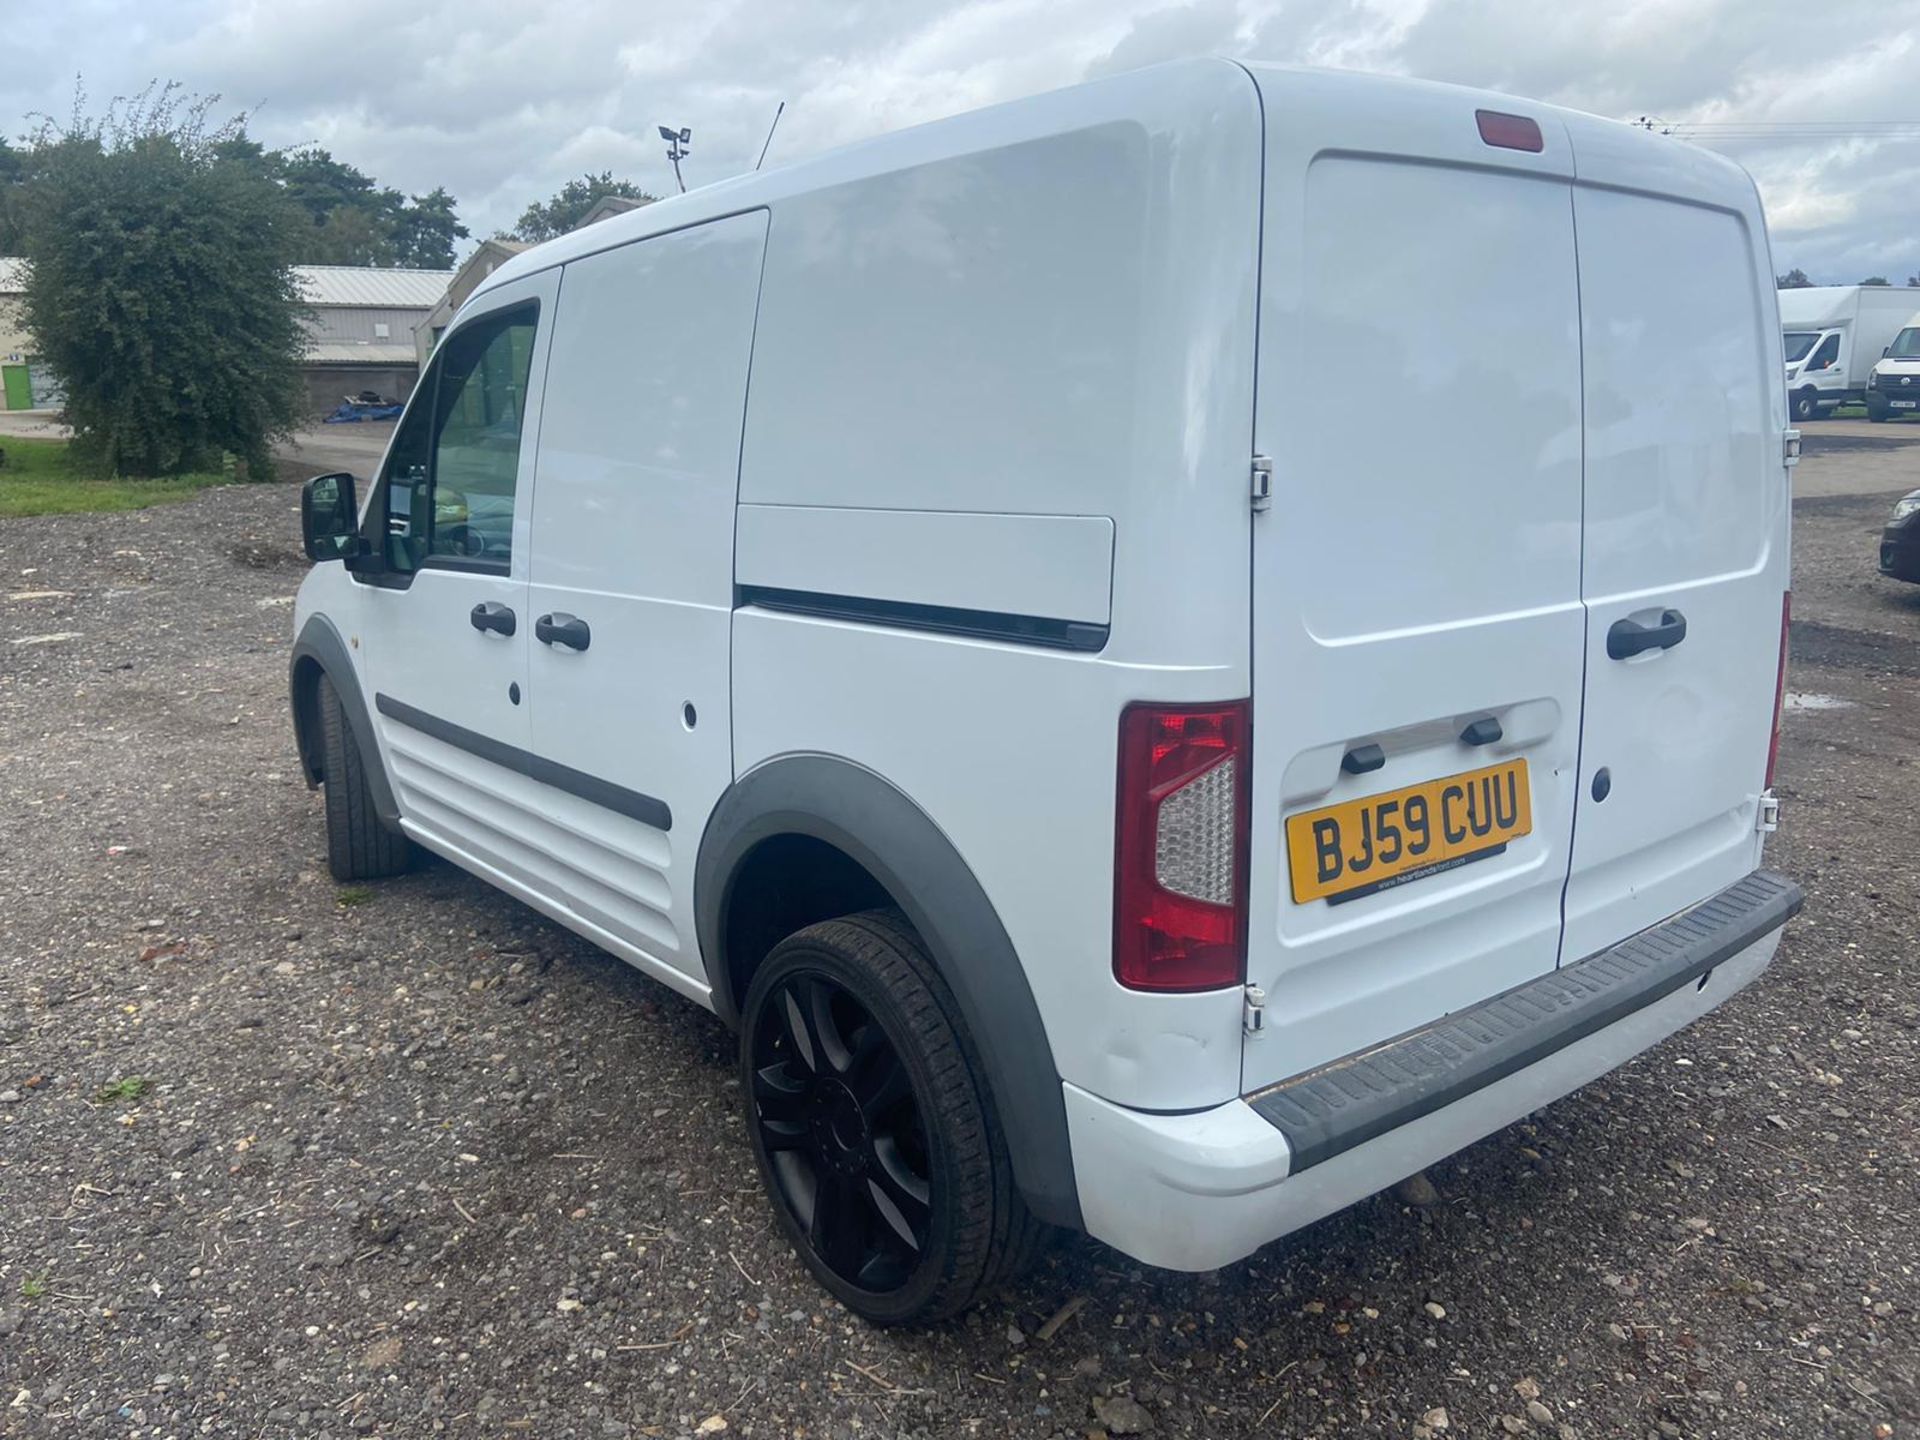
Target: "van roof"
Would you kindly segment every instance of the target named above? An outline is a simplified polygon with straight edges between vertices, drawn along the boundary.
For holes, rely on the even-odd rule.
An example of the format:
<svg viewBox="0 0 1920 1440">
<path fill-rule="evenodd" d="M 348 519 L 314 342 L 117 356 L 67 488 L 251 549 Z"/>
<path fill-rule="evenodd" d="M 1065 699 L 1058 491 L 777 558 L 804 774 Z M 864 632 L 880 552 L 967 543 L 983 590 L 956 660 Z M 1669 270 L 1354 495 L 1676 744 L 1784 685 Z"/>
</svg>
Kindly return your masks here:
<svg viewBox="0 0 1920 1440">
<path fill-rule="evenodd" d="M 1643 188 L 1745 211 L 1755 205 L 1753 180 L 1734 162 L 1697 146 L 1591 115 L 1493 92 L 1399 77 L 1255 63 L 1212 57 L 1176 61 L 947 117 L 837 148 L 769 170 L 742 174 L 640 207 L 535 246 L 496 269 L 473 294 L 624 244 L 770 204 L 781 199 L 1077 129 L 1103 119 L 1121 122 L 1161 88 L 1191 85 L 1198 72 L 1212 71 L 1223 88 L 1251 79 L 1263 94 L 1307 85 L 1348 96 L 1356 107 L 1379 107 L 1414 91 L 1448 94 L 1468 105 L 1557 119 L 1565 125 L 1577 160 L 1584 151 L 1591 159 L 1596 183 L 1613 184 L 1626 172 Z"/>
</svg>

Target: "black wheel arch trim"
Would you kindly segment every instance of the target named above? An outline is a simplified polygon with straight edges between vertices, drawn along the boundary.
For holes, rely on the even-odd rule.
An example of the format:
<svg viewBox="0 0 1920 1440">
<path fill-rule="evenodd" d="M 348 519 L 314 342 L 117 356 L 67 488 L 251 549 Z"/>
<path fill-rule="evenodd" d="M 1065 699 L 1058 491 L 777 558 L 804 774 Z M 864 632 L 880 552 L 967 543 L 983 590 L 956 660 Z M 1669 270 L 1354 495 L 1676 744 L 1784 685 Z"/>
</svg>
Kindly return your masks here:
<svg viewBox="0 0 1920 1440">
<path fill-rule="evenodd" d="M 913 924 L 954 996 L 986 1074 L 1020 1193 L 1035 1215 L 1052 1224 L 1084 1229 L 1074 1177 L 1063 1089 L 1037 1005 L 1014 946 L 985 892 L 944 832 L 911 799 L 875 772 L 849 760 L 822 754 L 794 754 L 770 760 L 739 777 L 713 809 L 702 837 L 695 869 L 694 904 L 700 952 L 707 959 L 714 1009 L 729 1025 L 738 1027 L 741 997 L 733 994 L 724 923 L 736 875 L 758 844 L 785 835 L 804 835 L 833 845 L 875 877 Z"/>
<path fill-rule="evenodd" d="M 308 788 L 315 788 L 324 780 L 317 699 L 319 674 L 326 674 L 340 700 L 370 788 L 376 816 L 387 829 L 399 831 L 399 811 L 379 753 L 376 732 L 347 646 L 332 622 L 322 614 L 309 617 L 296 639 L 289 665 L 289 691 L 296 741 Z"/>
</svg>

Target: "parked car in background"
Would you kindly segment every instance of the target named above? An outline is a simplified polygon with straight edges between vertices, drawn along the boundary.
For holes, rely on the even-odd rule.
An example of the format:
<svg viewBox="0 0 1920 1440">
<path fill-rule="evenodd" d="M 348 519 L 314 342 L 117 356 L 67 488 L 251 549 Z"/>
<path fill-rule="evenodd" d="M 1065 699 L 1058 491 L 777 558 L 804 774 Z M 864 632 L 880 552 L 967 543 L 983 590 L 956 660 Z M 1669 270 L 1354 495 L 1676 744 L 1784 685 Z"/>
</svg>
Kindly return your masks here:
<svg viewBox="0 0 1920 1440">
<path fill-rule="evenodd" d="M 1853 286 L 1787 288 L 1778 292 L 1790 409 L 1796 422 L 1826 417 L 1836 406 L 1866 399 L 1869 378 L 1877 361 L 1913 312 L 1914 293 L 1887 286 Z"/>
<path fill-rule="evenodd" d="M 1879 571 L 1891 578 L 1920 584 L 1920 489 L 1903 496 L 1897 503 L 1881 537 L 1879 548 Z"/>
<path fill-rule="evenodd" d="M 1914 414 L 1920 410 L 1920 312 L 1915 312 L 1895 337 L 1873 369 L 1865 399 L 1869 420 L 1877 423 Z"/>
<path fill-rule="evenodd" d="M 482 281 L 437 349 L 362 505 L 351 475 L 319 477 L 304 495 L 310 573 L 296 603 L 291 707 L 305 776 L 324 788 L 330 867 L 343 879 L 395 873 L 418 844 L 515 895 L 737 1026 L 742 1116 L 777 1223 L 824 1287 L 880 1324 L 946 1316 L 1018 1269 L 1050 1225 L 1080 1228 L 1149 1265 L 1206 1271 L 1370 1194 L 1605 1073 L 1723 1002 L 1768 966 L 1800 891 L 1763 867 L 1784 670 L 1791 431 L 1763 214 L 1737 165 L 1626 126 L 1497 94 L 1367 76 L 1197 61 L 1153 68 L 953 119 L 651 204 L 525 251 Z"/>
</svg>

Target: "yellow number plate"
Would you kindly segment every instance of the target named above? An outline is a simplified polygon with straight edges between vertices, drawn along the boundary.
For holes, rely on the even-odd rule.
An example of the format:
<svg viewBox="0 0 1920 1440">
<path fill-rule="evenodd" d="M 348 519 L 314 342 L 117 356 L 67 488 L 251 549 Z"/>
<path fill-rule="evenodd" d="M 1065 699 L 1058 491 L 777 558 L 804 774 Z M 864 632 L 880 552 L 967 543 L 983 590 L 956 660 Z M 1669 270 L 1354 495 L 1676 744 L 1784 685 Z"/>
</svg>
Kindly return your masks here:
<svg viewBox="0 0 1920 1440">
<path fill-rule="evenodd" d="M 1286 827 L 1293 900 L 1299 904 L 1322 898 L 1337 904 L 1497 854 L 1511 841 L 1531 832 L 1530 788 L 1525 760 L 1517 760 L 1287 817 Z"/>
</svg>

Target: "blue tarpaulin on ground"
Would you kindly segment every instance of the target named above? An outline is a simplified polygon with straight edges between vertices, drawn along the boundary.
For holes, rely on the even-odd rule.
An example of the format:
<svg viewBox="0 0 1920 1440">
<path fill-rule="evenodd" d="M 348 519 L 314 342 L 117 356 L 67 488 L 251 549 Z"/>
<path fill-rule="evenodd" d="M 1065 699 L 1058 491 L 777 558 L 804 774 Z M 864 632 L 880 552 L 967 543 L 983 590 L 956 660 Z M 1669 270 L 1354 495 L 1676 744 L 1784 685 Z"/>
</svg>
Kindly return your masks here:
<svg viewBox="0 0 1920 1440">
<path fill-rule="evenodd" d="M 397 419 L 403 412 L 403 405 L 360 405 L 344 403 L 324 418 L 324 423 L 349 423 Z"/>
</svg>

